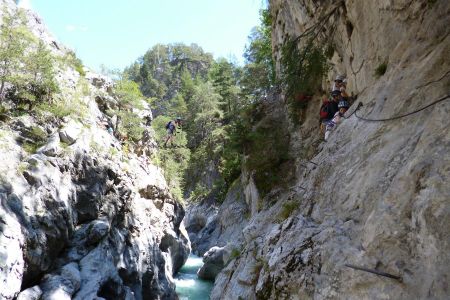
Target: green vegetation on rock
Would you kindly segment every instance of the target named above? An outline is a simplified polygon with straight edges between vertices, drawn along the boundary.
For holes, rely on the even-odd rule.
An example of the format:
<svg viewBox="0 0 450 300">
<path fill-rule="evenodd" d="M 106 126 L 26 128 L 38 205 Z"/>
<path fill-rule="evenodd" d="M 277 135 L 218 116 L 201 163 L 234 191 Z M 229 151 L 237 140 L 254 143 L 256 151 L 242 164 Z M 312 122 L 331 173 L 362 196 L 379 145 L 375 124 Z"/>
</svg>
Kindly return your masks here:
<svg viewBox="0 0 450 300">
<path fill-rule="evenodd" d="M 289 39 L 283 46 L 281 63 L 283 68 L 282 75 L 282 81 L 285 89 L 292 120 L 297 124 L 300 120 L 300 116 L 302 109 L 306 108 L 308 96 L 312 95 L 320 89 L 323 78 L 329 69 L 327 58 L 330 50 L 325 46 L 311 38 L 303 44 L 299 45 L 299 39 Z"/>
<path fill-rule="evenodd" d="M 284 203 L 283 204 L 281 210 L 278 215 L 277 217 L 277 221 L 279 222 L 283 222 L 285 220 L 290 217 L 293 212 L 298 209 L 299 205 L 299 202 L 295 200 L 291 200 Z"/>
<path fill-rule="evenodd" d="M 387 70 L 387 62 L 384 62 L 377 66 L 377 68 L 375 70 L 374 75 L 377 79 L 378 78 L 384 75 Z"/>
<path fill-rule="evenodd" d="M 86 75 L 82 61 L 76 55 L 74 51 L 68 51 L 62 60 L 65 65 L 68 65 L 77 71 L 80 75 L 80 76 L 84 76 Z"/>
<path fill-rule="evenodd" d="M 6 97 L 11 101 L 19 108 L 25 109 L 26 105 L 30 111 L 36 103 L 40 103 L 49 100 L 54 93 L 58 92 L 59 88 L 55 80 L 54 67 L 54 63 L 55 59 L 45 44 L 34 36 L 27 27 L 27 23 L 23 11 L 19 9 L 11 13 L 4 8 L 0 36 L 0 103 Z"/>
</svg>

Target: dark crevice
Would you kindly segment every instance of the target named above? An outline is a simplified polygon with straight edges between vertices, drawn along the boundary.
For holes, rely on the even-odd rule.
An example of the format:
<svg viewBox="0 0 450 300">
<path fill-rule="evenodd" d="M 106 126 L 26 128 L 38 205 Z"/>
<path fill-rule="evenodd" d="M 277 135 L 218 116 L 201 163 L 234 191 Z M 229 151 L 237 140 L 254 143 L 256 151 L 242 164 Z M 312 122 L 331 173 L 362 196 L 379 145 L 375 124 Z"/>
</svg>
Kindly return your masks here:
<svg viewBox="0 0 450 300">
<path fill-rule="evenodd" d="M 97 294 L 98 297 L 101 297 L 107 299 L 125 299 L 125 295 L 126 293 L 124 289 L 123 288 L 122 284 L 113 279 L 110 279 L 104 283 L 100 288 Z"/>
<path fill-rule="evenodd" d="M 347 19 L 345 26 L 346 24 L 346 28 L 348 39 L 352 39 L 351 38 L 353 31 L 354 27 L 352 23 L 348 20 Z"/>
</svg>

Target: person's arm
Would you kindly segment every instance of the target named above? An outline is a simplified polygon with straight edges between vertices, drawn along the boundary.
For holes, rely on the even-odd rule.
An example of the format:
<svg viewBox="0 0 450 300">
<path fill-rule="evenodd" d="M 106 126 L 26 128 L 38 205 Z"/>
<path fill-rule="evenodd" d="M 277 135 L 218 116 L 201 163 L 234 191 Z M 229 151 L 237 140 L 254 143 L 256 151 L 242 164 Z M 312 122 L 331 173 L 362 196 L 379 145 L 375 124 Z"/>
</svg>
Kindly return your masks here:
<svg viewBox="0 0 450 300">
<path fill-rule="evenodd" d="M 333 123 L 338 124 L 340 121 L 340 117 L 339 110 L 334 116 L 332 120 Z"/>
<path fill-rule="evenodd" d="M 342 97 L 347 99 L 349 96 L 347 92 L 346 91 L 346 87 L 344 84 L 340 89 L 341 95 Z"/>
</svg>

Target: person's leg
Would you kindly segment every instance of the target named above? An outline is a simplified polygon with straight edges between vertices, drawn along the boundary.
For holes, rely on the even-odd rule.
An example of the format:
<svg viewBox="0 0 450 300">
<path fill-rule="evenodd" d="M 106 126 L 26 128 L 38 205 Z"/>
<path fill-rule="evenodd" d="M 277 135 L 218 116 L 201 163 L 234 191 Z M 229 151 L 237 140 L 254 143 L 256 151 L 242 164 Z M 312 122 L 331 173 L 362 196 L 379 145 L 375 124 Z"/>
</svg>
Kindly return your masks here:
<svg viewBox="0 0 450 300">
<path fill-rule="evenodd" d="M 174 132 L 169 129 L 168 134 L 168 141 L 170 141 L 170 145 L 173 146 L 173 140 Z"/>
<path fill-rule="evenodd" d="M 170 134 L 168 133 L 166 137 L 166 139 L 164 145 L 166 147 L 168 142 L 170 139 Z"/>
<path fill-rule="evenodd" d="M 327 130 L 326 130 L 324 139 L 325 139 L 326 142 L 328 138 L 331 131 Z"/>
<path fill-rule="evenodd" d="M 329 136 L 335 125 L 336 124 L 332 121 L 331 121 L 326 124 L 325 138 L 324 136 L 325 141 L 327 140 Z"/>
</svg>

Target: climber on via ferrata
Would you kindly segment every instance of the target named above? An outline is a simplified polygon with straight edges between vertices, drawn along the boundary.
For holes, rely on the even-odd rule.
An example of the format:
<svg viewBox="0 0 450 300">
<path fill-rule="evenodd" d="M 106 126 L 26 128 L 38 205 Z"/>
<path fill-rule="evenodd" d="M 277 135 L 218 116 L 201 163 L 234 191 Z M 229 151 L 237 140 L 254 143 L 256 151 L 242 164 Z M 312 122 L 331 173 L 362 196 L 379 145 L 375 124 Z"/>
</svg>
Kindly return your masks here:
<svg viewBox="0 0 450 300">
<path fill-rule="evenodd" d="M 324 100 L 320 110 L 321 133 L 322 135 L 324 132 L 324 130 L 326 126 L 334 117 L 336 113 L 339 109 L 338 104 L 341 99 L 341 94 L 339 90 L 335 90 L 331 92 L 332 99 L 330 100 Z"/>
<path fill-rule="evenodd" d="M 177 117 L 175 121 L 172 120 L 167 123 L 166 126 L 167 132 L 167 136 L 164 145 L 164 147 L 167 147 L 167 144 L 170 140 L 171 147 L 173 144 L 173 137 L 176 135 L 177 131 L 177 127 L 181 127 L 181 118 L 179 117 Z"/>
<path fill-rule="evenodd" d="M 344 115 L 347 110 L 348 110 L 349 106 L 348 102 L 345 100 L 341 100 L 338 105 L 339 111 L 335 113 L 333 119 L 326 124 L 325 141 L 327 140 L 330 133 L 339 122 L 340 122 Z"/>
</svg>

